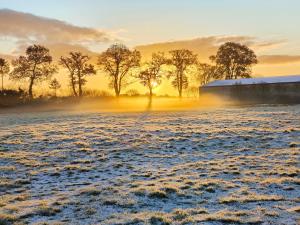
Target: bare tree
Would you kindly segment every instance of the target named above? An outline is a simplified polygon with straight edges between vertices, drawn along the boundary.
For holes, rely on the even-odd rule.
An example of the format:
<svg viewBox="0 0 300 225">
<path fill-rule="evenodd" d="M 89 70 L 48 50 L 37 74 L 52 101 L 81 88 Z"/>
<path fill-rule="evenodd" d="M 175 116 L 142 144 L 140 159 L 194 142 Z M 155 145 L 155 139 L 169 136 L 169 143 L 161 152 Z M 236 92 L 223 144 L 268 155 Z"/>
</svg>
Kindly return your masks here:
<svg viewBox="0 0 300 225">
<path fill-rule="evenodd" d="M 2 83 L 1 84 L 2 89 L 1 87 L 2 93 L 4 89 L 4 76 L 8 74 L 10 69 L 9 64 L 5 59 L 1 58 L 0 59 L 0 71 Z"/>
<path fill-rule="evenodd" d="M 141 84 L 148 88 L 149 92 L 149 96 L 152 97 L 153 93 L 153 88 L 157 86 L 161 83 L 162 75 L 162 66 L 167 63 L 167 61 L 163 53 L 154 53 L 152 56 L 152 60 L 148 62 L 146 62 L 144 68 L 142 68 L 137 77 L 140 79 Z"/>
<path fill-rule="evenodd" d="M 218 67 L 223 67 L 224 69 L 224 78 L 227 79 L 248 78 L 251 77 L 251 73 L 252 73 L 251 67 L 253 64 L 257 64 L 258 62 L 257 58 L 254 52 L 246 46 L 238 43 L 231 42 L 227 42 L 221 46 L 220 47 L 216 55 L 217 56 L 212 56 L 211 59 L 214 59 Z"/>
<path fill-rule="evenodd" d="M 50 54 L 48 49 L 43 46 L 39 45 L 31 45 L 26 50 L 26 56 L 22 56 L 12 61 L 13 70 L 10 74 L 10 78 L 14 80 L 28 79 L 29 83 L 28 92 L 30 100 L 33 98 L 33 90 L 32 92 L 33 87 L 36 82 L 45 80 L 50 78 L 57 71 L 57 67 L 52 64 L 52 58 Z"/>
<path fill-rule="evenodd" d="M 115 44 L 110 46 L 107 50 L 100 55 L 98 59 L 98 64 L 104 72 L 106 72 L 111 79 L 110 85 L 114 90 L 117 97 L 120 95 L 122 87 L 124 86 L 124 78 L 128 75 L 131 70 L 139 66 L 141 58 L 140 52 L 135 50 L 131 51 L 125 45 L 119 44 Z"/>
<path fill-rule="evenodd" d="M 199 94 L 199 87 L 194 86 L 190 86 L 187 90 L 187 93 L 188 97 L 193 97 L 194 98 L 198 96 Z"/>
<path fill-rule="evenodd" d="M 55 77 L 50 83 L 49 88 L 53 90 L 54 90 L 54 95 L 56 98 L 57 94 L 57 90 L 62 87 L 61 86 L 61 85 Z"/>
<path fill-rule="evenodd" d="M 205 63 L 200 63 L 198 64 L 197 65 L 197 71 L 195 75 L 196 79 L 200 84 L 201 86 L 205 85 L 214 79 L 218 79 L 221 75 L 221 71 L 216 65 L 212 65 Z"/>
<path fill-rule="evenodd" d="M 66 68 L 69 72 L 70 83 L 73 93 L 74 96 L 78 96 L 78 94 L 76 88 L 77 83 L 75 75 L 76 67 L 73 59 L 71 58 L 73 57 L 61 57 L 59 63 Z"/>
<path fill-rule="evenodd" d="M 70 52 L 70 56 L 66 57 L 61 57 L 60 62 L 61 66 L 62 65 L 69 70 L 69 73 L 71 84 L 72 89 L 75 96 L 80 96 L 80 98 L 83 94 L 83 87 L 86 83 L 86 76 L 96 74 L 96 71 L 93 65 L 88 63 L 90 59 L 90 57 L 86 55 L 84 55 L 80 52 Z M 78 84 L 78 93 L 76 87 Z"/>
<path fill-rule="evenodd" d="M 141 94 L 137 91 L 139 90 L 133 89 L 131 89 L 127 91 L 126 94 L 127 95 L 132 97 L 134 96 L 138 96 Z"/>
<path fill-rule="evenodd" d="M 183 89 L 186 89 L 188 86 L 188 82 L 187 71 L 189 67 L 197 63 L 197 55 L 193 54 L 193 52 L 189 50 L 183 49 L 179 50 L 174 50 L 169 52 L 171 55 L 171 59 L 169 60 L 169 64 L 175 67 L 175 71 L 170 74 L 169 77 L 173 75 L 174 79 L 171 84 L 176 88 L 177 88 L 179 95 L 179 97 L 183 97 L 182 96 Z"/>
</svg>

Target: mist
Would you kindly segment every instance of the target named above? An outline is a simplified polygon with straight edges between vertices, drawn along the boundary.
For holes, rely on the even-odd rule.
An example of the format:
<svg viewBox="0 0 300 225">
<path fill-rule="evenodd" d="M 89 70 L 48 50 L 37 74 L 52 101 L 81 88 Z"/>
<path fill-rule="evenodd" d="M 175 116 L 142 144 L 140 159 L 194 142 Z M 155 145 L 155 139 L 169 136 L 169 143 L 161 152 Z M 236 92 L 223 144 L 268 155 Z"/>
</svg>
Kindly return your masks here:
<svg viewBox="0 0 300 225">
<path fill-rule="evenodd" d="M 118 113 L 151 111 L 155 112 L 166 111 L 192 111 L 210 108 L 210 109 L 229 106 L 237 105 L 237 102 L 224 98 L 209 94 L 207 94 L 197 98 L 188 98 L 166 97 L 153 97 L 152 99 L 148 97 L 120 97 L 118 98 L 110 97 L 80 98 L 82 99 L 66 98 L 64 99 L 60 98 L 46 101 L 46 103 L 40 102 L 18 106 L 0 110 L 4 113 L 32 112 L 62 111 L 85 112 L 101 112 L 110 113 L 118 112 Z"/>
</svg>

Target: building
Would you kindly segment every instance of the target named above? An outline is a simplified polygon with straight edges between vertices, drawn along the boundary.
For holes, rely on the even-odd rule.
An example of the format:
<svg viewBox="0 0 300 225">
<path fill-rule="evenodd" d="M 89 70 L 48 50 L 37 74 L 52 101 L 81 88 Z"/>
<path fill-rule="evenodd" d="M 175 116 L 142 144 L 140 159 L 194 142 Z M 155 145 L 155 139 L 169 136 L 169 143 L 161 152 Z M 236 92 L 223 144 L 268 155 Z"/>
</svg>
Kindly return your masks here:
<svg viewBox="0 0 300 225">
<path fill-rule="evenodd" d="M 213 94 L 224 97 L 246 102 L 276 103 L 300 103 L 300 75 L 294 75 L 290 76 L 279 76 L 271 77 L 253 78 L 230 80 L 219 80 L 211 82 L 206 85 L 199 88 L 200 94 Z"/>
</svg>

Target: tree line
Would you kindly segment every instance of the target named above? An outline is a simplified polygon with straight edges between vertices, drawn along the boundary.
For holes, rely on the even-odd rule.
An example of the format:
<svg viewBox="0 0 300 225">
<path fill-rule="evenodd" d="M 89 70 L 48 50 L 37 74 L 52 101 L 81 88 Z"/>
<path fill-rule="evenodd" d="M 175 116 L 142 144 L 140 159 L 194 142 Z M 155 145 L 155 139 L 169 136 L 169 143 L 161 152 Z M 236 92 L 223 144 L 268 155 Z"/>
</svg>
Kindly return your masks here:
<svg viewBox="0 0 300 225">
<path fill-rule="evenodd" d="M 0 73 L 2 81 L 2 93 L 4 89 L 3 84 L 3 76 L 8 75 L 10 79 L 16 81 L 25 80 L 29 83 L 27 93 L 29 98 L 33 99 L 33 87 L 42 81 L 50 80 L 49 88 L 54 90 L 56 97 L 56 92 L 61 86 L 60 82 L 56 79 L 51 79 L 54 74 L 58 72 L 59 65 L 68 71 L 69 82 L 73 95 L 79 97 L 83 96 L 83 89 L 87 82 L 87 77 L 97 73 L 96 68 L 107 75 L 110 81 L 110 88 L 113 89 L 116 96 L 120 96 L 124 87 L 131 84 L 128 80 L 129 77 L 134 78 L 135 82 L 139 82 L 148 89 L 149 94 L 152 98 L 154 88 L 161 84 L 164 77 L 171 80 L 172 85 L 178 92 L 178 96 L 182 97 L 183 91 L 189 86 L 189 79 L 192 75 L 196 78 L 200 85 L 204 85 L 213 80 L 222 79 L 230 79 L 247 78 L 251 77 L 251 69 L 254 64 L 258 63 L 257 58 L 253 50 L 244 45 L 238 43 L 228 42 L 220 46 L 216 54 L 209 58 L 211 63 L 202 63 L 198 61 L 198 56 L 191 51 L 186 49 L 181 49 L 169 51 L 167 55 L 161 52 L 153 53 L 151 59 L 145 62 L 141 62 L 141 53 L 136 50 L 131 50 L 123 44 L 113 44 L 98 56 L 97 65 L 89 63 L 90 57 L 80 52 L 71 52 L 66 56 L 60 57 L 58 64 L 54 64 L 53 59 L 48 48 L 40 45 L 33 45 L 28 47 L 24 55 L 12 60 L 11 65 L 4 59 L 0 57 Z"/>
</svg>

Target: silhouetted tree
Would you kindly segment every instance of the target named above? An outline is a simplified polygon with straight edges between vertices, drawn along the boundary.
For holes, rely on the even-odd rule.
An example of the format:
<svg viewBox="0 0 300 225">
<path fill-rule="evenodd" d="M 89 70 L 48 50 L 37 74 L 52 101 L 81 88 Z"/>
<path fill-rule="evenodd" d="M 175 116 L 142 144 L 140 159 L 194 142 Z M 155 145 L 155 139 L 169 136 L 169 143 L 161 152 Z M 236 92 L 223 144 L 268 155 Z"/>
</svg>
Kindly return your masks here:
<svg viewBox="0 0 300 225">
<path fill-rule="evenodd" d="M 200 83 L 201 87 L 202 86 L 210 82 L 210 80 L 214 78 L 215 66 L 205 63 L 199 63 L 197 66 L 196 80 Z"/>
<path fill-rule="evenodd" d="M 252 69 L 251 71 L 251 66 L 258 63 L 257 58 L 253 50 L 249 49 L 247 46 L 237 43 L 232 42 L 228 42 L 220 46 L 220 47 L 216 55 L 217 56 L 212 56 L 211 59 L 215 61 L 217 65 L 217 66 L 225 68 L 224 69 L 224 78 L 227 79 L 248 78 L 251 77 Z"/>
<path fill-rule="evenodd" d="M 84 96 L 95 97 L 107 97 L 112 96 L 110 92 L 109 94 L 109 92 L 105 90 L 93 89 L 85 89 L 84 92 Z"/>
<path fill-rule="evenodd" d="M 36 82 L 48 79 L 57 71 L 57 67 L 51 64 L 52 62 L 52 58 L 50 54 L 48 49 L 43 46 L 39 45 L 31 45 L 26 50 L 26 56 L 22 56 L 12 61 L 13 70 L 10 74 L 10 78 L 15 80 L 28 79 L 29 81 L 28 93 L 30 98 L 33 99 L 33 90 L 32 92 L 33 87 Z"/>
<path fill-rule="evenodd" d="M 170 51 L 171 57 L 169 61 L 169 64 L 175 67 L 175 71 L 171 72 L 169 76 L 173 76 L 174 80 L 172 81 L 172 85 L 176 88 L 177 88 L 179 95 L 179 97 L 182 97 L 182 91 L 188 87 L 188 82 L 187 71 L 189 67 L 197 63 L 197 55 L 193 54 L 193 52 L 189 50 L 183 49 L 181 50 L 176 50 Z"/>
<path fill-rule="evenodd" d="M 161 82 L 162 76 L 161 69 L 163 65 L 167 63 L 167 61 L 163 53 L 154 53 L 152 56 L 152 60 L 148 62 L 145 63 L 145 67 L 141 69 L 141 70 L 138 75 L 138 77 L 140 80 L 141 84 L 148 88 L 149 90 L 149 96 L 152 97 L 153 93 L 153 88 L 160 84 Z"/>
<path fill-rule="evenodd" d="M 0 108 L 4 106 L 6 107 L 9 106 L 14 106 L 22 103 L 23 102 L 24 92 L 19 90 L 20 91 L 10 89 L 6 89 L 2 91 L 0 91 Z"/>
<path fill-rule="evenodd" d="M 196 97 L 199 95 L 199 87 L 193 86 L 192 86 L 188 88 L 187 91 L 188 96 L 191 97 L 195 98 Z"/>
<path fill-rule="evenodd" d="M 213 65 L 205 63 L 200 63 L 198 64 L 197 65 L 197 70 L 195 74 L 196 79 L 200 84 L 201 86 L 205 85 L 211 81 L 215 79 L 220 79 L 223 77 L 224 71 L 223 67 L 217 65 Z"/>
<path fill-rule="evenodd" d="M 133 89 L 131 89 L 127 91 L 126 94 L 127 95 L 132 97 L 134 96 L 138 96 L 141 94 L 137 91 L 139 90 Z"/>
<path fill-rule="evenodd" d="M 1 89 L 3 93 L 4 87 L 4 76 L 8 74 L 10 69 L 9 64 L 5 59 L 1 58 L 0 59 L 0 71 L 2 83 L 1 84 Z"/>
<path fill-rule="evenodd" d="M 83 87 L 86 83 L 86 81 L 85 77 L 89 75 L 93 75 L 97 73 L 93 65 L 88 63 L 89 59 L 90 61 L 90 56 L 84 55 L 80 52 L 70 52 L 69 57 L 61 57 L 60 62 L 61 65 L 68 69 L 70 78 L 71 84 L 72 89 L 75 96 L 82 96 L 83 94 Z M 78 93 L 77 90 L 76 85 L 78 85 Z"/>
<path fill-rule="evenodd" d="M 74 96 L 78 96 L 78 94 L 76 88 L 77 83 L 75 75 L 76 68 L 74 60 L 73 61 L 72 57 L 61 57 L 59 63 L 66 68 L 69 72 L 70 83 L 73 93 Z"/>
<path fill-rule="evenodd" d="M 57 90 L 62 87 L 61 86 L 61 85 L 55 77 L 50 83 L 49 88 L 53 90 L 54 90 L 54 95 L 56 98 L 57 94 Z"/>
<path fill-rule="evenodd" d="M 115 44 L 110 46 L 107 50 L 100 55 L 98 59 L 98 64 L 102 70 L 106 72 L 111 79 L 110 86 L 113 87 L 116 96 L 120 95 L 122 87 L 124 84 L 123 82 L 126 75 L 134 68 L 139 67 L 141 58 L 140 52 L 135 50 L 131 51 L 125 45 L 119 44 Z"/>
</svg>

